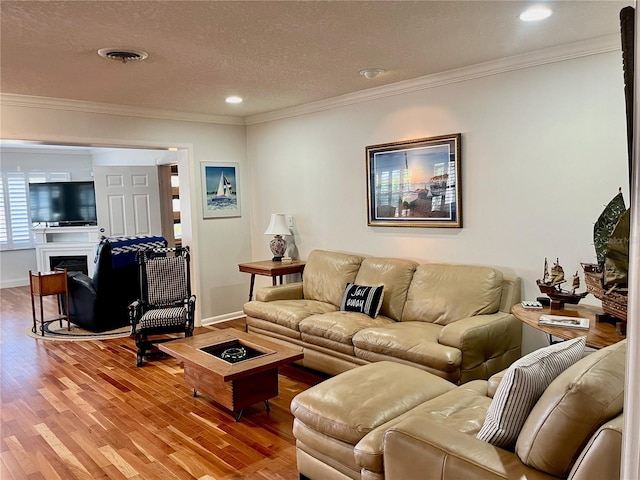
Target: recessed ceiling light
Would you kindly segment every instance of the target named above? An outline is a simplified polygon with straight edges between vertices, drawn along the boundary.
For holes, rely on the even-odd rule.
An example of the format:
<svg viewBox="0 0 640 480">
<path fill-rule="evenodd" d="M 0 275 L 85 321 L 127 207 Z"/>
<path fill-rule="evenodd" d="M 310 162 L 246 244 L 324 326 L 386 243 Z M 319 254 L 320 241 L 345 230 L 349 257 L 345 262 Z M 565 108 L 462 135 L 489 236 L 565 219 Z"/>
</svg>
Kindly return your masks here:
<svg viewBox="0 0 640 480">
<path fill-rule="evenodd" d="M 234 104 L 242 103 L 243 99 L 241 97 L 237 96 L 230 96 L 225 99 L 225 100 L 227 103 Z"/>
<path fill-rule="evenodd" d="M 367 79 L 372 79 L 385 72 L 385 70 L 377 68 L 373 68 L 369 69 L 365 69 L 360 71 L 359 74 L 363 76 Z"/>
<path fill-rule="evenodd" d="M 542 6 L 535 6 L 537 7 L 532 7 L 523 12 L 519 16 L 520 20 L 527 22 L 532 21 L 537 21 L 542 20 L 547 18 L 552 15 L 552 10 L 546 7 Z"/>
</svg>

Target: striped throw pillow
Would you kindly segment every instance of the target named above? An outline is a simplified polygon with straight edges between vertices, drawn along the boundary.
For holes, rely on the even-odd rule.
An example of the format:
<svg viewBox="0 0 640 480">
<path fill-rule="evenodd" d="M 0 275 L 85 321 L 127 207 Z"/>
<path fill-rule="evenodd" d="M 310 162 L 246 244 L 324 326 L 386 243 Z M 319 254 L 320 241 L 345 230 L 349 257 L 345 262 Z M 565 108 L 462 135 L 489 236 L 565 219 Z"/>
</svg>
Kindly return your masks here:
<svg viewBox="0 0 640 480">
<path fill-rule="evenodd" d="M 347 311 L 363 313 L 373 318 L 377 316 L 382 304 L 383 298 L 383 286 L 371 287 L 373 286 L 364 286 L 348 283 L 347 284 L 340 306 L 340 311 Z"/>
<path fill-rule="evenodd" d="M 529 414 L 537 401 L 552 381 L 567 368 L 582 358 L 585 345 L 586 337 L 581 337 L 571 340 L 557 343 L 535 351 L 514 362 L 508 369 L 497 389 L 487 412 L 484 423 L 476 437 L 501 448 L 513 449 L 519 434 Z"/>
</svg>

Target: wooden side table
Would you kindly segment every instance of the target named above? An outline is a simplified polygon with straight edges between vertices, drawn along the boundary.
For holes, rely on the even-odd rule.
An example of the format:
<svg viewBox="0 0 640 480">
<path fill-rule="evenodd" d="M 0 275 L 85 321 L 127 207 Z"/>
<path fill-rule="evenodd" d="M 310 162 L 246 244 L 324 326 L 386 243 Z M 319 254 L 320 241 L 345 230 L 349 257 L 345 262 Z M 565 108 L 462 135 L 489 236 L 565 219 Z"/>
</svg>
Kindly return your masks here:
<svg viewBox="0 0 640 480">
<path fill-rule="evenodd" d="M 299 273 L 303 273 L 306 262 L 298 260 L 289 263 L 285 263 L 268 260 L 269 261 L 261 261 L 238 264 L 240 272 L 250 273 L 251 275 L 249 294 L 249 301 L 252 301 L 255 279 L 255 275 L 269 276 L 272 277 L 272 285 L 276 285 L 276 280 L 279 276 L 280 284 L 282 284 L 284 275 Z"/>
<path fill-rule="evenodd" d="M 33 273 L 30 269 L 29 273 L 33 323 L 32 332 L 37 334 L 37 322 L 40 322 L 40 332 L 43 337 L 45 324 L 59 320 L 62 327 L 62 320 L 67 320 L 67 329 L 70 330 L 70 321 L 69 316 L 62 313 L 62 306 L 60 300 L 60 295 L 65 295 L 67 310 L 69 309 L 69 300 L 67 280 L 67 269 L 61 271 L 49 272 L 40 273 L 42 272 Z M 58 316 L 46 319 L 45 320 L 42 297 L 52 295 L 57 295 L 58 309 Z M 36 318 L 35 296 L 39 296 L 39 307 L 40 319 Z"/>
<path fill-rule="evenodd" d="M 596 316 L 603 313 L 601 309 L 594 306 L 582 305 L 565 305 L 565 309 L 552 310 L 549 306 L 542 309 L 526 309 L 519 303 L 512 307 L 511 311 L 513 315 L 524 323 L 543 332 L 547 333 L 549 337 L 554 336 L 566 340 L 575 338 L 586 335 L 586 346 L 597 349 L 605 347 L 618 342 L 626 338 L 625 336 L 618 333 L 615 326 L 609 323 L 596 321 Z M 591 321 L 589 331 L 580 329 L 572 328 L 557 327 L 537 324 L 539 319 L 542 314 L 547 314 L 587 318 Z"/>
</svg>

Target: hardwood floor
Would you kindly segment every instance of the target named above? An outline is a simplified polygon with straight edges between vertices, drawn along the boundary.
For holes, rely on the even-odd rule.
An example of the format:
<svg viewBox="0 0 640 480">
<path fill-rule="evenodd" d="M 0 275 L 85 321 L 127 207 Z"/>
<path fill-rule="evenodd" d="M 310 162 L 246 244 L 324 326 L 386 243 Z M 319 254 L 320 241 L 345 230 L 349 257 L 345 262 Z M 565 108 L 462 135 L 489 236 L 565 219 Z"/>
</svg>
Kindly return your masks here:
<svg viewBox="0 0 640 480">
<path fill-rule="evenodd" d="M 57 342 L 36 340 L 23 333 L 32 321 L 28 286 L 0 290 L 1 310 L 0 324 L 1 412 L 0 478 L 7 479 L 219 479 L 296 479 L 295 441 L 292 435 L 292 418 L 289 407 L 292 397 L 324 378 L 295 366 L 281 369 L 278 397 L 271 400 L 271 411 L 267 414 L 262 403 L 246 408 L 241 422 L 236 423 L 230 413 L 215 404 L 204 394 L 194 398 L 191 389 L 184 384 L 182 365 L 171 357 L 163 356 L 139 368 L 135 367 L 135 344 L 130 338 L 77 342 Z M 50 312 L 54 310 L 54 296 L 44 299 Z M 236 321 L 233 326 L 243 329 L 243 322 Z M 196 333 L 208 330 L 200 327 Z"/>
</svg>

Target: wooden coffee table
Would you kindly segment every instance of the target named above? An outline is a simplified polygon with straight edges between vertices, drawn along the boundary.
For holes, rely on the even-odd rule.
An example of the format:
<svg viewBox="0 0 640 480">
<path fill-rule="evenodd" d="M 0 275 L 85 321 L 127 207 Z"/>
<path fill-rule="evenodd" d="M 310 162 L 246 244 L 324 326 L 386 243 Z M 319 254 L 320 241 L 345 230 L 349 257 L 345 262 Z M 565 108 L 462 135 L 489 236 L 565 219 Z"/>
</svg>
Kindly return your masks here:
<svg viewBox="0 0 640 480">
<path fill-rule="evenodd" d="M 264 401 L 268 412 L 270 407 L 267 399 L 278 396 L 278 367 L 303 358 L 303 353 L 274 343 L 252 334 L 229 328 L 160 344 L 158 349 L 183 362 L 185 382 L 194 389 L 194 397 L 200 391 L 205 393 L 217 403 L 233 412 L 235 419 L 239 421 L 245 407 Z M 218 356 L 241 356 L 242 349 L 247 353 L 247 357 L 256 356 L 232 363 Z"/>
</svg>

